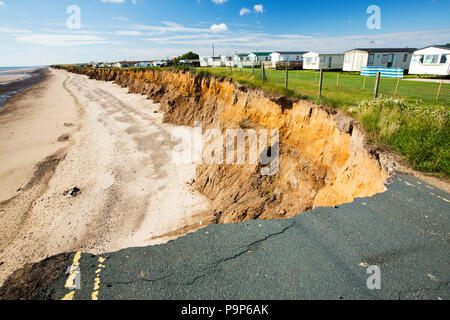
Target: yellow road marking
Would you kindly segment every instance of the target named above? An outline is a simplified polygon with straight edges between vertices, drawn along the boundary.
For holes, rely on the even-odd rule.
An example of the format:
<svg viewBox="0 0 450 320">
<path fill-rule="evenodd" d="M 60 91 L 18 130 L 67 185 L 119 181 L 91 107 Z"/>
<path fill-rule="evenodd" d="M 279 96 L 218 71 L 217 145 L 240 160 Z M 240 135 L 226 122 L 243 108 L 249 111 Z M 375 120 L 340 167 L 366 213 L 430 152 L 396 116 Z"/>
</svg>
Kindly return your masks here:
<svg viewBox="0 0 450 320">
<path fill-rule="evenodd" d="M 77 268 L 79 265 L 79 261 L 81 257 L 81 253 L 79 250 L 74 256 L 72 264 L 70 268 L 70 273 L 68 278 L 67 279 L 65 284 L 65 288 L 69 288 L 73 288 L 77 270 Z M 75 293 L 76 292 L 72 289 L 72 291 L 65 295 L 61 300 L 72 300 L 74 297 Z"/>
<path fill-rule="evenodd" d="M 70 292 L 64 296 L 61 300 L 73 300 L 74 294 L 75 296 L 75 291 L 72 291 Z"/>
<path fill-rule="evenodd" d="M 447 202 L 450 202 L 450 201 L 445 198 L 441 197 L 442 196 L 437 196 L 437 198 L 439 198 Z"/>
<path fill-rule="evenodd" d="M 100 287 L 101 280 L 100 279 L 101 270 L 107 267 L 102 263 L 106 260 L 106 258 L 100 257 L 98 259 L 99 265 L 98 263 L 98 268 L 95 272 L 97 276 L 96 277 L 94 280 L 93 292 L 92 292 L 91 296 L 91 300 L 98 300 L 98 296 Z"/>
</svg>

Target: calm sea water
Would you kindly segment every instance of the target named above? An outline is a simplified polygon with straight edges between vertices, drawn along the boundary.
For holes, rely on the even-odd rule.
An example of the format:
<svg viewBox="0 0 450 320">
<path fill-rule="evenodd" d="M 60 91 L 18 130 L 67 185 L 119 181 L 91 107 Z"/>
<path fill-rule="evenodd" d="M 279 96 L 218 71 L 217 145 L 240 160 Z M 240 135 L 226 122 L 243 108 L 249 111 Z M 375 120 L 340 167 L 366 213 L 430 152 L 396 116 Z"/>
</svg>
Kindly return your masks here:
<svg viewBox="0 0 450 320">
<path fill-rule="evenodd" d="M 36 78 L 37 76 L 31 72 L 45 66 L 20 66 L 18 67 L 0 67 L 0 78 L 4 78 L 12 76 L 21 75 L 27 75 L 22 79 L 18 80 L 9 82 L 0 83 L 0 110 L 12 95 L 13 96 L 24 89 L 29 86 L 37 82 Z"/>
</svg>

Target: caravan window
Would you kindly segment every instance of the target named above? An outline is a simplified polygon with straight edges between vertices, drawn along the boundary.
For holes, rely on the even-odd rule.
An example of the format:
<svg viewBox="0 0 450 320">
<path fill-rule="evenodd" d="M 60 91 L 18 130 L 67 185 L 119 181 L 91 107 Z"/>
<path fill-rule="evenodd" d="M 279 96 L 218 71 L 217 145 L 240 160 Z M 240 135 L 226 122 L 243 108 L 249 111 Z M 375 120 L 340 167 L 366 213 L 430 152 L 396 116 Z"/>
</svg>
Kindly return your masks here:
<svg viewBox="0 0 450 320">
<path fill-rule="evenodd" d="M 406 62 L 407 60 L 408 54 L 404 54 L 403 62 Z"/>
<path fill-rule="evenodd" d="M 388 54 L 383 54 L 382 59 L 382 63 L 387 63 L 388 61 Z"/>
<path fill-rule="evenodd" d="M 368 64 L 369 66 L 373 65 L 374 59 L 374 54 L 370 54 L 368 58 Z"/>
<path fill-rule="evenodd" d="M 443 54 L 441 57 L 440 62 L 441 64 L 445 64 L 447 61 L 447 55 Z"/>
<path fill-rule="evenodd" d="M 424 63 L 427 64 L 436 64 L 438 63 L 439 55 L 426 55 L 425 58 Z"/>
</svg>

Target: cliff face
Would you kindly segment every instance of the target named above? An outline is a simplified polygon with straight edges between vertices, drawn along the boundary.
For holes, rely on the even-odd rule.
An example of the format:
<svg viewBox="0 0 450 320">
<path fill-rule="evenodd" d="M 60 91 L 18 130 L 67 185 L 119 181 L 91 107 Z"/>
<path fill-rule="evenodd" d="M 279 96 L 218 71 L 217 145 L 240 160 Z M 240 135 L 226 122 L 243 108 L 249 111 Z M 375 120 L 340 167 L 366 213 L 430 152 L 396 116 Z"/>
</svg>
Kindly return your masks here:
<svg viewBox="0 0 450 320">
<path fill-rule="evenodd" d="M 165 122 L 181 125 L 194 126 L 195 121 L 202 121 L 203 129 L 218 128 L 222 131 L 226 129 L 279 129 L 280 152 L 279 169 L 277 175 L 267 176 L 261 175 L 262 163 L 238 165 L 199 164 L 197 168 L 197 178 L 193 186 L 211 199 L 217 223 L 228 223 L 256 219 L 289 218 L 303 211 L 320 206 L 330 206 L 351 202 L 354 198 L 370 196 L 385 191 L 384 182 L 388 175 L 379 162 L 376 155 L 366 149 L 364 135 L 357 124 L 344 114 L 304 101 L 282 96 L 271 96 L 260 90 L 239 85 L 229 80 L 194 74 L 186 71 L 160 70 L 131 71 L 119 70 L 67 69 L 70 71 L 87 75 L 93 79 L 116 82 L 120 86 L 129 88 L 129 92 L 142 94 L 159 103 Z"/>
</svg>

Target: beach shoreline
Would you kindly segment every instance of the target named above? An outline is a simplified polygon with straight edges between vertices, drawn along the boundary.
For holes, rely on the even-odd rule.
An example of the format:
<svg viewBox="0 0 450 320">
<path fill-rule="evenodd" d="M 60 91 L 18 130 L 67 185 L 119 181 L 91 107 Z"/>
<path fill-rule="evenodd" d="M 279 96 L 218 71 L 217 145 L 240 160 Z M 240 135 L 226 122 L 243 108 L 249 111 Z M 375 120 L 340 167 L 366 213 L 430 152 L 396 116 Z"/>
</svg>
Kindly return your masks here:
<svg viewBox="0 0 450 320">
<path fill-rule="evenodd" d="M 44 80 L 47 73 L 48 68 L 37 68 L 31 69 L 24 69 L 12 70 L 4 71 L 0 73 L 0 111 L 10 98 L 11 99 L 15 95 L 32 86 Z"/>
</svg>

